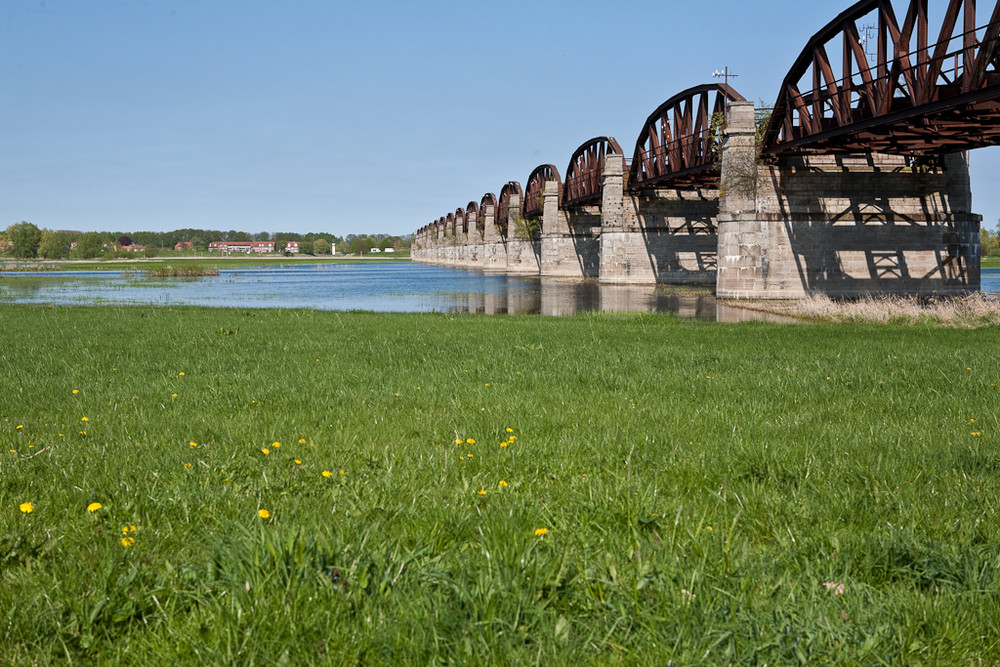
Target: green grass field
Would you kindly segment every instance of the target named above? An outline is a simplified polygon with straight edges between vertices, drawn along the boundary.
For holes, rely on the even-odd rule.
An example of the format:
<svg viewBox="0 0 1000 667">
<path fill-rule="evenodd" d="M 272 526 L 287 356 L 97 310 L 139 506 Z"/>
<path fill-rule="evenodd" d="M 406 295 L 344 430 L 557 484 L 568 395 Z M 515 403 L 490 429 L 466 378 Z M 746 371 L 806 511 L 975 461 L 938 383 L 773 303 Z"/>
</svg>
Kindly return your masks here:
<svg viewBox="0 0 1000 667">
<path fill-rule="evenodd" d="M 582 315 L 569 318 L 414 315 L 175 308 L 59 308 L 4 306 L 0 308 L 0 616 L 3 660 L 15 664 L 316 664 L 982 665 L 1000 663 L 1000 458 L 1000 360 L 997 328 L 962 330 L 924 326 L 705 324 L 652 315 Z"/>
<path fill-rule="evenodd" d="M 982 268 L 992 268 L 990 269 L 1000 268 L 1000 257 L 986 257 L 981 260 L 981 264 Z"/>
</svg>

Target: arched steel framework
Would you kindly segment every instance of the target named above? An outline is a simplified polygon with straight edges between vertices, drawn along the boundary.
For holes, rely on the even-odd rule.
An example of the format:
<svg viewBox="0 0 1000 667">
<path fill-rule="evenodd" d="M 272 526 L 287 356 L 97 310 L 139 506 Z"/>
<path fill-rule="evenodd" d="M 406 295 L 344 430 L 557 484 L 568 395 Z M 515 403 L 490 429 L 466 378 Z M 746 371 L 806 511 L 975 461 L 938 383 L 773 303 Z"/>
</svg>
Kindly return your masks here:
<svg viewBox="0 0 1000 667">
<path fill-rule="evenodd" d="M 716 164 L 719 148 L 719 136 L 728 101 L 745 101 L 744 97 L 726 84 L 709 84 L 688 89 L 669 99 L 649 116 L 637 141 L 630 170 L 629 185 L 633 190 L 666 185 L 693 187 L 718 186 L 720 173 Z"/>
<path fill-rule="evenodd" d="M 977 17 L 975 0 L 948 0 L 942 25 L 932 34 L 928 16 L 928 0 L 909 0 L 902 24 L 898 21 L 891 0 L 862 0 L 844 12 L 810 40 L 784 81 L 770 121 L 763 138 L 763 151 L 770 154 L 821 151 L 874 151 L 915 155 L 944 153 L 1000 143 L 1000 0 Z"/>
<path fill-rule="evenodd" d="M 478 203 L 474 201 L 470 201 L 466 207 L 466 214 L 467 226 L 470 231 L 474 227 L 481 232 L 483 227 Z"/>
<path fill-rule="evenodd" d="M 493 206 L 493 216 L 496 217 L 497 207 L 497 196 L 491 192 L 487 192 L 479 202 L 479 215 L 486 217 L 486 206 Z"/>
<path fill-rule="evenodd" d="M 522 202 L 525 218 L 539 218 L 543 211 L 543 198 L 545 183 L 552 181 L 556 182 L 561 190 L 562 186 L 561 177 L 557 168 L 549 163 L 535 168 L 528 178 L 524 198 Z"/>
<path fill-rule="evenodd" d="M 617 141 L 611 137 L 597 137 L 581 145 L 572 156 L 567 170 L 563 198 L 563 206 L 578 206 L 601 201 L 603 190 L 603 174 L 606 155 L 624 155 Z"/>
<path fill-rule="evenodd" d="M 498 225 L 505 230 L 509 215 L 512 213 L 510 209 L 512 195 L 517 194 L 521 202 L 523 202 L 523 192 L 520 184 L 515 181 L 509 181 L 502 189 L 500 195 L 497 210 L 496 220 Z M 515 216 L 521 215 L 521 209 L 513 211 Z"/>
</svg>

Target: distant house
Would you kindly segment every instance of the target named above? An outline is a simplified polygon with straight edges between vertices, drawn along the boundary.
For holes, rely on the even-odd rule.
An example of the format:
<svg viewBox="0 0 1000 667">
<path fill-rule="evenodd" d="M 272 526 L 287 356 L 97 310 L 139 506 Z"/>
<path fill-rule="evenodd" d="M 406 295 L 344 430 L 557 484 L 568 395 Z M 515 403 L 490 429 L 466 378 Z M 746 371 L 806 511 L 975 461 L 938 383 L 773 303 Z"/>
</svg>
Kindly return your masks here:
<svg viewBox="0 0 1000 667">
<path fill-rule="evenodd" d="M 395 251 L 395 249 L 390 247 L 384 250 L 385 253 L 394 253 Z"/>
<path fill-rule="evenodd" d="M 193 244 L 190 242 L 178 242 L 174 247 L 175 250 L 187 250 L 193 248 Z"/>
<path fill-rule="evenodd" d="M 369 251 L 372 253 L 381 253 L 382 251 L 378 248 L 373 248 Z"/>
<path fill-rule="evenodd" d="M 249 254 L 254 253 L 258 254 L 273 253 L 275 250 L 275 242 L 252 241 L 240 242 L 215 241 L 210 243 L 208 248 L 209 252 L 220 252 L 226 254 L 238 253 Z"/>
<path fill-rule="evenodd" d="M 291 253 L 296 254 L 300 252 L 299 241 L 288 241 L 285 247 L 285 253 Z"/>
<path fill-rule="evenodd" d="M 145 246 L 140 244 L 133 243 L 129 245 L 122 246 L 122 249 L 134 252 L 140 252 L 145 250 Z"/>
</svg>

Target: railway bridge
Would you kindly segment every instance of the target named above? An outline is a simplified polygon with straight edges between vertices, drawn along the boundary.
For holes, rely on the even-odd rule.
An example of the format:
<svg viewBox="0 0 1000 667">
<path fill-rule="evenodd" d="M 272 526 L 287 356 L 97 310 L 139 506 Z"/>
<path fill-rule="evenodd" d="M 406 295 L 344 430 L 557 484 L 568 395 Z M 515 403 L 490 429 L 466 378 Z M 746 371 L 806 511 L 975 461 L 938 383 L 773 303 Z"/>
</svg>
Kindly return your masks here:
<svg viewBox="0 0 1000 667">
<path fill-rule="evenodd" d="M 573 154 L 563 174 L 551 163 L 533 169 L 523 188 L 516 180 L 419 229 L 412 256 L 417 261 L 514 273 L 597 278 L 604 284 L 714 285 L 721 298 L 796 298 L 812 294 L 851 296 L 867 294 L 956 294 L 980 289 L 979 216 L 972 212 L 968 151 L 1000 143 L 1000 0 L 979 0 L 935 0 L 861 0 L 843 12 L 809 40 L 782 83 L 773 110 L 760 110 L 727 84 L 701 85 L 674 95 L 647 117 L 629 159 L 614 136 L 595 137 L 583 143 Z M 934 2 L 943 20 L 931 22 L 928 2 Z"/>
</svg>

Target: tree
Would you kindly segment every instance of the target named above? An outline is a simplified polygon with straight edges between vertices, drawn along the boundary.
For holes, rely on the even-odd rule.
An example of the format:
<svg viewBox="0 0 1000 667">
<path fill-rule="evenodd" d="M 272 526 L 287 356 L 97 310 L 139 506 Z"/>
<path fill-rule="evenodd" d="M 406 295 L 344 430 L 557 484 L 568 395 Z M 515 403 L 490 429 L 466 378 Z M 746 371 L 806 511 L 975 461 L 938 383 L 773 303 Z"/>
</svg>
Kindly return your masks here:
<svg viewBox="0 0 1000 667">
<path fill-rule="evenodd" d="M 317 255 L 326 255 L 330 254 L 331 244 L 326 240 L 321 238 L 313 241 L 313 253 Z"/>
<path fill-rule="evenodd" d="M 83 234 L 79 237 L 75 251 L 77 257 L 85 259 L 95 258 L 102 254 L 103 250 L 103 239 L 99 233 L 93 232 L 88 232 Z"/>
<path fill-rule="evenodd" d="M 207 248 L 207 243 L 201 236 L 197 236 L 191 239 L 192 245 L 196 251 L 205 251 Z"/>
<path fill-rule="evenodd" d="M 310 240 L 304 240 L 299 242 L 299 248 L 300 254 L 314 254 L 314 242 Z"/>
<path fill-rule="evenodd" d="M 362 255 L 369 252 L 373 246 L 367 237 L 359 237 L 355 236 L 350 242 L 350 252 L 353 254 Z"/>
<path fill-rule="evenodd" d="M 123 234 L 117 238 L 117 242 L 119 246 L 124 247 L 128 247 L 133 245 L 133 241 L 131 237 Z"/>
<path fill-rule="evenodd" d="M 39 256 L 46 259 L 61 259 L 69 257 L 70 245 L 66 236 L 45 228 L 41 233 L 41 238 L 38 250 Z"/>
<path fill-rule="evenodd" d="M 7 228 L 6 233 L 6 237 L 9 242 L 13 244 L 10 250 L 11 256 L 18 258 L 30 259 L 36 257 L 38 253 L 38 248 L 41 241 L 41 232 L 38 227 L 31 223 L 23 221 Z"/>
<path fill-rule="evenodd" d="M 980 237 L 981 257 L 987 257 L 1000 255 L 1000 232 L 996 233 L 991 233 L 987 228 L 981 228 Z"/>
</svg>

